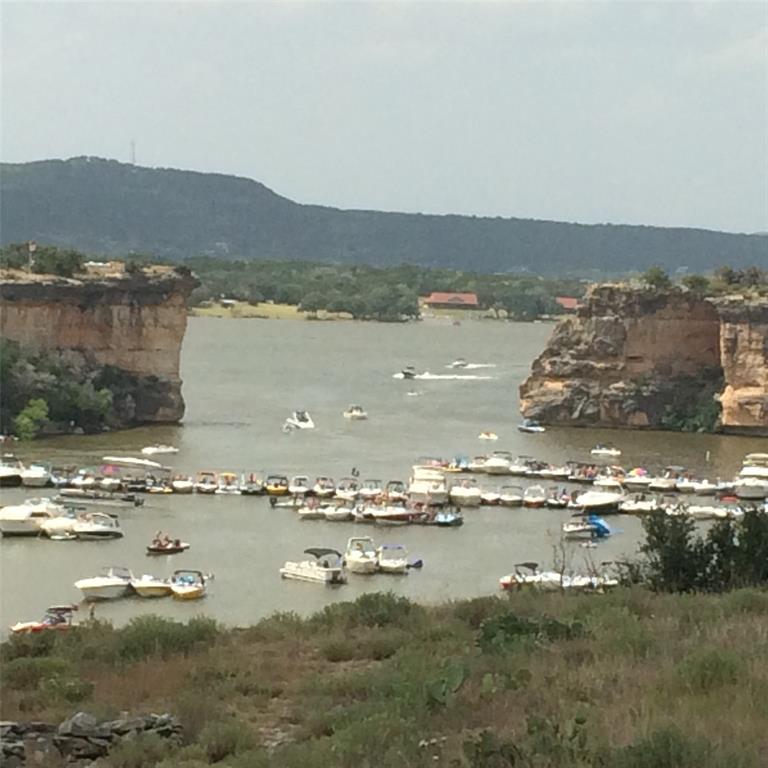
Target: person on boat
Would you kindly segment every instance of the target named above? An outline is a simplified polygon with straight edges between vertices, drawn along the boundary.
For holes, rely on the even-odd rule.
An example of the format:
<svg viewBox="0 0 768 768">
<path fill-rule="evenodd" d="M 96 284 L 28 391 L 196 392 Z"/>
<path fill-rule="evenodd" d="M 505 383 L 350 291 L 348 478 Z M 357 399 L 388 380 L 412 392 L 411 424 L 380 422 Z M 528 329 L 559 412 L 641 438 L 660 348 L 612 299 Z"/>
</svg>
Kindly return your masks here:
<svg viewBox="0 0 768 768">
<path fill-rule="evenodd" d="M 163 535 L 161 531 L 157 531 L 153 540 L 152 543 L 153 546 L 161 546 L 162 544 L 162 535 Z"/>
<path fill-rule="evenodd" d="M 351 476 L 356 478 L 360 476 L 359 470 L 354 465 L 351 470 Z"/>
<path fill-rule="evenodd" d="M 172 546 L 173 542 L 169 535 L 165 534 L 161 542 L 163 547 L 168 547 Z"/>
<path fill-rule="evenodd" d="M 177 548 L 179 548 L 181 544 L 181 540 L 177 538 L 173 542 L 173 546 Z"/>
</svg>

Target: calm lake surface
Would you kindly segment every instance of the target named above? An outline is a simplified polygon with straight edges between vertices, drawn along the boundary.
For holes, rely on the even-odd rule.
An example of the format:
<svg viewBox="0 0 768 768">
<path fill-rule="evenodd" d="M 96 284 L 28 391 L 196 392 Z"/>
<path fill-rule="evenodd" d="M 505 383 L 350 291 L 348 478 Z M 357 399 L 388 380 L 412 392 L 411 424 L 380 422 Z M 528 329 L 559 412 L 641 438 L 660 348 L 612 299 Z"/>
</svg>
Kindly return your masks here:
<svg viewBox="0 0 768 768">
<path fill-rule="evenodd" d="M 98 465 L 101 455 L 134 453 L 150 443 L 171 443 L 181 451 L 164 462 L 187 474 L 202 469 L 344 476 L 355 466 L 363 478 L 407 479 L 417 457 L 471 455 L 502 449 L 551 461 L 589 460 L 589 451 L 598 441 L 613 442 L 623 451 L 623 465 L 681 464 L 712 478 L 735 475 L 746 452 L 766 450 L 766 440 L 705 435 L 553 428 L 540 435 L 518 434 L 518 388 L 553 327 L 547 324 L 467 321 L 458 326 L 436 321 L 399 325 L 334 322 L 270 321 L 191 318 L 181 358 L 187 413 L 183 426 L 144 428 L 120 433 L 40 441 L 17 450 L 19 457 Z M 105 565 L 126 565 L 136 572 L 167 576 L 176 568 L 195 568 L 216 574 L 205 600 L 195 603 L 127 599 L 97 606 L 96 615 L 120 623 L 142 613 L 158 613 L 180 619 L 203 613 L 229 624 L 249 624 L 277 610 L 309 613 L 337 600 L 353 599 L 362 592 L 387 589 L 427 603 L 498 592 L 498 579 L 521 560 L 536 560 L 549 567 L 566 510 L 485 508 L 467 511 L 463 528 L 441 529 L 416 526 L 394 528 L 300 520 L 288 509 L 271 509 L 265 497 L 145 496 L 145 506 L 120 512 L 123 540 L 106 542 L 65 542 L 9 537 L 0 542 L 0 626 L 37 618 L 47 606 L 81 599 L 72 582 L 96 574 Z M 370 535 L 379 543 L 403 543 L 425 566 L 404 576 L 352 576 L 341 588 L 281 580 L 277 571 L 286 559 L 302 559 L 302 550 L 313 545 L 343 549 L 350 535 Z M 619 533 L 593 550 L 572 547 L 572 566 L 582 566 L 586 557 L 607 560 L 636 553 L 640 530 L 638 520 L 623 516 L 612 519 Z M 446 365 L 457 357 L 498 367 L 471 372 L 494 377 L 489 380 L 401 381 L 391 377 L 405 365 L 448 375 Z M 187 554 L 149 559 L 143 550 L 159 528 L 193 544 Z M 309 410 L 318 428 L 284 435 L 282 421 L 296 408 Z M 3 489 L 2 504 L 16 503 L 27 496 L 53 494 L 53 489 Z M 361 403 L 369 412 L 369 421 L 349 422 L 340 415 L 349 403 Z M 501 438 L 493 444 L 476 438 L 481 430 L 494 430 Z M 494 479 L 491 484 L 520 483 L 519 479 Z"/>
</svg>

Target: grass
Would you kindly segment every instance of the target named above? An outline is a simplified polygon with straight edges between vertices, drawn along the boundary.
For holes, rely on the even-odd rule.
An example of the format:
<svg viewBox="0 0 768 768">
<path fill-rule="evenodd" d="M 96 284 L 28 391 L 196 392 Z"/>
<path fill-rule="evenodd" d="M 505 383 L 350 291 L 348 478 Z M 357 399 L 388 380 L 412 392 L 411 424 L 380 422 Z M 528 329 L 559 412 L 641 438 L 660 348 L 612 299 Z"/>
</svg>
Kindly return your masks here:
<svg viewBox="0 0 768 768">
<path fill-rule="evenodd" d="M 424 607 L 390 594 L 366 594 L 353 603 L 336 604 L 307 619 L 280 613 L 246 629 L 222 629 L 200 619 L 185 625 L 155 617 L 136 619 L 121 631 L 99 622 L 56 637 L 15 638 L 3 646 L 4 685 L 0 709 L 1 718 L 56 721 L 80 708 L 106 718 L 122 713 L 175 712 L 185 725 L 186 744 L 170 751 L 155 744 L 133 745 L 113 757 L 105 766 L 276 766 L 382 768 L 401 766 L 600 768 L 757 768 L 768 751 L 768 593 L 752 590 L 720 595 L 656 595 L 641 589 L 622 589 L 606 596 L 517 594 Z M 79 682 L 77 703 L 55 691 Z"/>
<path fill-rule="evenodd" d="M 337 320 L 350 318 L 343 313 L 334 313 L 323 311 L 315 313 L 302 312 L 296 305 L 262 302 L 254 305 L 247 302 L 238 302 L 231 306 L 223 307 L 216 303 L 209 305 L 191 307 L 189 311 L 190 316 L 200 317 L 231 318 L 296 320 L 303 319 Z"/>
</svg>

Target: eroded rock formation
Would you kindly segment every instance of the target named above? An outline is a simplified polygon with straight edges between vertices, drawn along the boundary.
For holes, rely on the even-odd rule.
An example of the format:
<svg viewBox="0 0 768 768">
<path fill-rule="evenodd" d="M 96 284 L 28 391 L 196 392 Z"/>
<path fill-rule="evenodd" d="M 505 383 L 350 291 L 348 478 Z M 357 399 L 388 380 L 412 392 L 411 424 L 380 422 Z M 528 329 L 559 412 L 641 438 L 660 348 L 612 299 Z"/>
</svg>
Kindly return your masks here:
<svg viewBox="0 0 768 768">
<path fill-rule="evenodd" d="M 123 373 L 131 394 L 123 399 L 121 418 L 125 424 L 145 422 L 173 422 L 182 419 L 184 409 L 179 372 L 180 353 L 187 322 L 186 298 L 197 283 L 192 276 L 180 274 L 170 268 L 154 268 L 136 273 L 97 274 L 77 279 L 69 279 L 7 271 L 0 281 L 0 332 L 3 337 L 29 347 L 45 350 L 71 350 L 81 354 L 90 363 L 96 366 L 111 366 Z"/>
<path fill-rule="evenodd" d="M 558 323 L 543 353 L 533 362 L 532 373 L 520 388 L 522 414 L 545 423 L 618 427 L 676 427 L 685 419 L 678 414 L 709 410 L 716 415 L 712 397 L 719 399 L 722 409 L 720 424 L 725 431 L 768 433 L 768 299 L 747 300 L 743 297 L 707 299 L 678 290 L 663 292 L 620 285 L 594 285 L 577 314 Z M 694 428 L 699 423 L 690 415 Z"/>
</svg>

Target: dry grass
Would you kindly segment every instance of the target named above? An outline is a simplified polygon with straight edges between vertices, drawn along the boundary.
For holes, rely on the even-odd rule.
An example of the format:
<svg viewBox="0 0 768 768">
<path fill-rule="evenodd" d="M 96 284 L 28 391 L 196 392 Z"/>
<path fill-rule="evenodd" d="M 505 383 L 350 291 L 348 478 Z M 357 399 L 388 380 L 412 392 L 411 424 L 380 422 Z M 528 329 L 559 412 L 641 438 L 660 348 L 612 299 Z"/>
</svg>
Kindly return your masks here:
<svg viewBox="0 0 768 768">
<path fill-rule="evenodd" d="M 208 306 L 198 306 L 190 308 L 189 315 L 197 317 L 259 319 L 300 320 L 306 319 L 329 320 L 337 320 L 352 319 L 348 314 L 322 311 L 315 313 L 307 313 L 302 311 L 295 305 L 262 302 L 255 305 L 245 302 L 237 302 L 232 306 L 223 307 L 215 303 Z"/>
<path fill-rule="evenodd" d="M 534 764 L 566 768 L 596 764 L 599 755 L 617 755 L 623 747 L 652 739 L 671 726 L 708 756 L 700 768 L 718 768 L 722 765 L 758 766 L 768 747 L 768 600 L 759 592 L 714 596 L 656 596 L 638 589 L 605 596 L 523 595 L 450 604 L 410 613 L 401 605 L 339 607 L 304 622 L 292 616 L 276 617 L 248 630 L 223 631 L 212 646 L 202 646 L 185 656 L 149 657 L 131 662 L 82 662 L 80 675 L 94 686 L 90 697 L 76 706 L 98 712 L 176 710 L 187 720 L 192 739 L 212 721 L 233 717 L 254 735 L 257 743 L 269 745 L 277 765 L 351 765 L 365 749 L 379 749 L 378 765 L 466 764 L 465 743 L 483 728 L 525 750 L 549 750 L 549 761 Z M 494 651 L 483 651 L 476 643 L 485 618 L 511 613 L 537 623 L 552 617 L 579 630 L 571 639 L 548 639 L 542 635 L 503 638 Z M 36 691 L 4 691 L 1 708 L 3 718 L 45 719 L 75 709 L 73 703 L 48 701 Z M 450 678 L 458 666 L 464 678 L 444 702 L 430 693 L 441 679 Z M 436 747 L 418 747 L 421 738 L 445 737 Z M 585 735 L 582 745 L 572 733 L 583 727 Z M 252 756 L 256 766 L 266 753 L 257 749 Z M 604 762 L 606 766 L 635 764 Z"/>
</svg>

